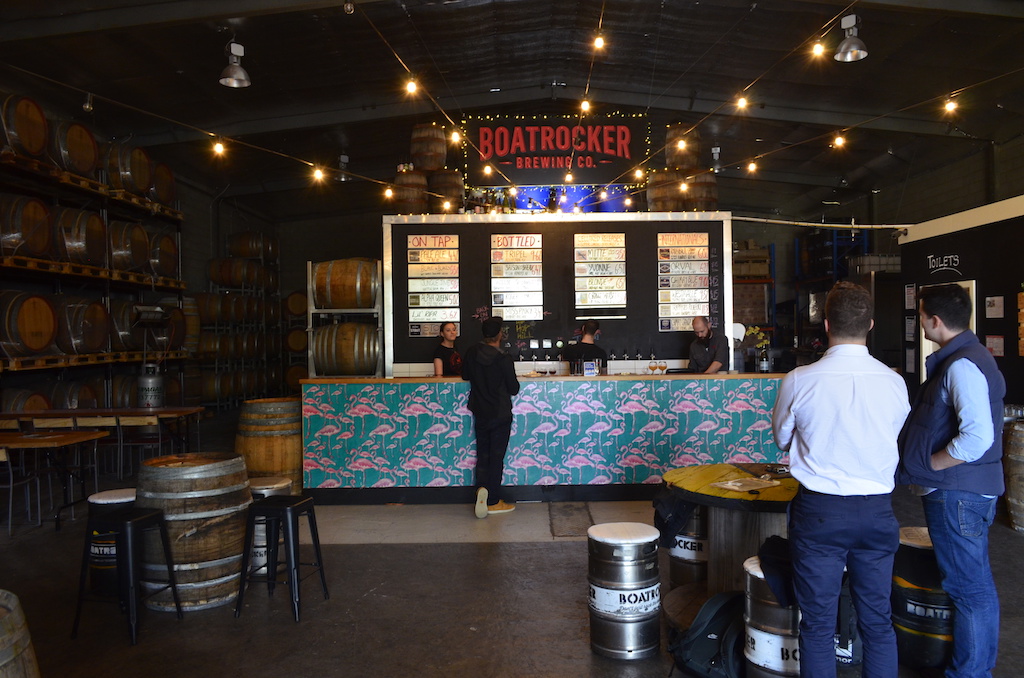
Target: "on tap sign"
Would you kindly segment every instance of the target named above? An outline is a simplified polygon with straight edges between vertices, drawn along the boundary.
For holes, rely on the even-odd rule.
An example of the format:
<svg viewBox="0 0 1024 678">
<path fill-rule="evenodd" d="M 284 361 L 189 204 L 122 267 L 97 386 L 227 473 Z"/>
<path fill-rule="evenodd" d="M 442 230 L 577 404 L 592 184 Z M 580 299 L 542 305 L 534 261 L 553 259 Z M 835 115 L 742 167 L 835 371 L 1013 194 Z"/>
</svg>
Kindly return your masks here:
<svg viewBox="0 0 1024 678">
<path fill-rule="evenodd" d="M 505 186 L 508 182 L 502 176 L 518 186 L 545 186 L 565 183 L 565 175 L 571 171 L 574 184 L 631 183 L 631 171 L 646 157 L 648 132 L 647 117 L 586 115 L 582 119 L 578 116 L 492 116 L 485 118 L 470 118 L 465 121 L 466 130 L 475 147 L 467 143 L 465 147 L 467 171 L 466 183 L 475 186 Z M 484 173 L 487 165 L 501 172 Z"/>
</svg>

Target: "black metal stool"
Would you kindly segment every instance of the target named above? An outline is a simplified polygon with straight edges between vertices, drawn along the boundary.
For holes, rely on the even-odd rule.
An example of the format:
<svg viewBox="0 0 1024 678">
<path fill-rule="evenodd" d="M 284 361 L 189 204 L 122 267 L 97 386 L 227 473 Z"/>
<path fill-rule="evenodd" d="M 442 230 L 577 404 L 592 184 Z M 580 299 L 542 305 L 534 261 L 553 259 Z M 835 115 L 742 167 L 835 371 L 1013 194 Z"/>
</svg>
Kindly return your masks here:
<svg viewBox="0 0 1024 678">
<path fill-rule="evenodd" d="M 245 589 L 248 582 L 268 584 L 268 595 L 272 594 L 277 583 L 288 582 L 295 621 L 299 622 L 300 610 L 299 565 L 312 566 L 319 572 L 325 600 L 329 598 L 315 518 L 313 498 L 287 495 L 272 495 L 254 502 L 249 509 L 243 554 L 239 591 L 236 604 L 235 616 L 240 617 Z M 250 568 L 250 558 L 256 525 L 259 521 L 266 524 L 268 557 L 266 565 Z M 299 562 L 299 543 L 298 526 L 299 516 L 307 516 L 316 561 L 311 563 Z M 278 550 L 278 539 L 282 527 L 286 554 L 286 581 L 277 580 Z M 264 575 L 256 575 L 260 570 L 266 570 Z M 314 572 L 310 572 L 305 576 L 311 576 Z"/>
<path fill-rule="evenodd" d="M 170 587 L 172 593 L 178 618 L 183 618 L 175 580 L 169 539 L 162 511 L 158 509 L 141 508 L 130 506 L 100 515 L 91 515 L 87 522 L 76 612 L 71 637 L 76 638 L 79 625 L 89 572 L 90 554 L 94 534 L 102 535 L 115 534 L 119 597 L 122 608 L 128 612 L 132 645 L 137 644 L 138 603 L 148 597 Z M 143 548 L 142 532 L 154 529 L 159 530 L 168 576 L 165 585 L 144 595 L 142 594 Z"/>
</svg>

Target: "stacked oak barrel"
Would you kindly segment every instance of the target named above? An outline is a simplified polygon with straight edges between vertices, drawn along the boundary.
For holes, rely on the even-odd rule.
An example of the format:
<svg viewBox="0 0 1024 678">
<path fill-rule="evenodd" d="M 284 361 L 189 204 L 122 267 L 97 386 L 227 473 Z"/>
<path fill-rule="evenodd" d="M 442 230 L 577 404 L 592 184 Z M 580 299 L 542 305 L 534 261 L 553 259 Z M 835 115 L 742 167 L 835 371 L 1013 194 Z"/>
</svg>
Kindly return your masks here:
<svg viewBox="0 0 1024 678">
<path fill-rule="evenodd" d="M 701 140 L 699 132 L 679 123 L 667 126 L 665 147 L 666 169 L 652 170 L 648 176 L 647 198 L 649 211 L 665 212 L 684 211 L 715 211 L 719 208 L 716 177 L 713 171 L 701 163 Z"/>
<path fill-rule="evenodd" d="M 464 178 L 459 170 L 446 168 L 447 150 L 447 138 L 443 127 L 434 123 L 414 125 L 411 141 L 411 162 L 401 165 L 394 181 L 394 199 L 395 211 L 400 214 L 408 214 L 458 212 L 463 206 L 465 194 Z M 445 201 L 450 204 L 448 210 L 444 208 Z"/>
<path fill-rule="evenodd" d="M 307 297 L 305 293 L 300 291 L 295 291 L 284 297 L 282 301 L 282 312 L 284 339 L 284 356 L 283 377 L 286 391 L 290 393 L 298 393 L 301 389 L 300 381 L 308 376 L 308 359 L 307 346 L 308 342 L 307 325 Z"/>
<path fill-rule="evenodd" d="M 211 260 L 208 269 L 211 291 L 195 295 L 201 328 L 198 339 L 197 356 L 201 362 L 202 402 L 226 406 L 245 398 L 262 397 L 280 392 L 282 343 L 281 330 L 281 306 L 278 295 L 279 277 L 279 241 L 274 235 L 253 231 L 242 231 L 230 235 L 225 243 L 228 256 Z"/>
</svg>

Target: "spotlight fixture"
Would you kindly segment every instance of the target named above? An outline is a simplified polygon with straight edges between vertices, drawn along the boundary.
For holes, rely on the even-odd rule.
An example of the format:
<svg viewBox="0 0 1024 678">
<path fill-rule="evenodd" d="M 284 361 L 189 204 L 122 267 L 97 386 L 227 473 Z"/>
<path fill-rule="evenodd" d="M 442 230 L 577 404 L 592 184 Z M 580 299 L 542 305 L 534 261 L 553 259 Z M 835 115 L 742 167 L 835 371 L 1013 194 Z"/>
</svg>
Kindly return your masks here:
<svg viewBox="0 0 1024 678">
<path fill-rule="evenodd" d="M 92 93 L 87 93 L 86 99 L 82 106 L 82 110 L 87 113 L 91 113 L 94 109 L 94 101 Z"/>
<path fill-rule="evenodd" d="M 868 52 L 864 43 L 858 36 L 858 31 L 857 26 L 860 22 L 859 18 L 855 15 L 849 15 L 842 18 L 840 25 L 845 32 L 845 37 L 837 47 L 834 57 L 836 61 L 849 63 L 861 60 L 868 56 Z"/>
<path fill-rule="evenodd" d="M 221 73 L 219 81 L 222 85 L 233 88 L 243 88 L 248 87 L 252 84 L 249 75 L 241 65 L 241 57 L 245 55 L 244 46 L 236 42 L 233 39 L 226 45 L 225 52 L 228 58 L 228 64 Z"/>
</svg>

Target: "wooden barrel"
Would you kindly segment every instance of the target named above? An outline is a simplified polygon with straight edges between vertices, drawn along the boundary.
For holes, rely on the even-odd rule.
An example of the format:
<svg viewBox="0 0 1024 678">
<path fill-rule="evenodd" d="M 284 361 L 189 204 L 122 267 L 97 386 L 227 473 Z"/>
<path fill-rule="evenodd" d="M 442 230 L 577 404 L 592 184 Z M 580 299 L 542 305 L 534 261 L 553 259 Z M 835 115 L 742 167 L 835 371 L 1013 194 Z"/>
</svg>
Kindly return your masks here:
<svg viewBox="0 0 1024 678">
<path fill-rule="evenodd" d="M 282 305 L 278 299 L 267 299 L 263 306 L 263 320 L 267 325 L 272 327 L 280 324 L 281 318 Z"/>
<path fill-rule="evenodd" d="M 4 678 L 40 678 L 40 672 L 25 616 L 17 596 L 10 591 L 0 590 L 0 675 Z"/>
<path fill-rule="evenodd" d="M 204 326 L 218 324 L 224 321 L 223 316 L 223 295 L 212 293 L 197 293 L 195 297 L 199 318 L 200 324 Z"/>
<path fill-rule="evenodd" d="M 152 233 L 149 239 L 149 267 L 156 276 L 171 278 L 176 277 L 178 272 L 178 247 L 175 238 L 170 235 L 161 233 Z"/>
<path fill-rule="evenodd" d="M 265 373 L 266 379 L 266 388 L 271 393 L 279 393 L 283 383 L 283 372 L 280 363 L 268 363 Z"/>
<path fill-rule="evenodd" d="M 1006 502 L 1011 524 L 1017 532 L 1024 532 L 1024 421 L 1016 421 L 1004 428 L 1004 454 L 1003 461 L 1006 486 Z"/>
<path fill-rule="evenodd" d="M 29 197 L 10 194 L 0 194 L 0 250 L 5 254 L 17 255 L 36 258 L 47 257 L 51 254 L 52 234 L 49 210 L 43 201 Z"/>
<path fill-rule="evenodd" d="M 183 378 L 181 374 L 176 371 L 165 374 L 163 381 L 164 393 L 164 404 L 168 406 L 180 406 L 184 405 L 183 396 L 184 391 L 182 382 Z"/>
<path fill-rule="evenodd" d="M 241 294 L 235 293 L 222 294 L 221 302 L 222 322 L 226 324 L 241 324 L 247 321 L 247 317 L 249 312 L 249 302 L 247 297 Z"/>
<path fill-rule="evenodd" d="M 304 292 L 296 291 L 289 294 L 285 299 L 283 303 L 283 313 L 288 318 L 296 318 L 305 317 L 307 310 L 307 298 Z"/>
<path fill-rule="evenodd" d="M 128 299 L 115 299 L 110 301 L 110 312 L 111 330 L 110 334 L 112 351 L 138 351 L 143 349 L 145 340 L 145 328 L 135 325 L 135 301 Z"/>
<path fill-rule="evenodd" d="M 155 162 L 152 167 L 152 184 L 148 192 L 149 197 L 156 202 L 168 206 L 172 206 L 177 198 L 176 189 L 176 183 L 173 171 L 168 165 L 162 162 Z"/>
<path fill-rule="evenodd" d="M 312 272 L 314 292 L 314 305 L 318 308 L 346 309 L 351 308 L 372 308 L 376 302 L 379 286 L 377 259 L 351 258 L 315 263 Z"/>
<path fill-rule="evenodd" d="M 426 173 L 418 170 L 399 172 L 395 178 L 393 187 L 394 209 L 397 214 L 419 214 L 426 213 L 428 209 L 427 191 L 428 185 Z"/>
<path fill-rule="evenodd" d="M 690 126 L 682 123 L 675 123 L 667 126 L 666 133 L 665 155 L 667 167 L 683 169 L 701 166 L 701 137 L 699 131 L 695 129 L 687 133 Z M 680 141 L 684 144 L 681 148 Z"/>
<path fill-rule="evenodd" d="M 281 476 L 292 480 L 291 493 L 299 496 L 302 492 L 302 473 L 303 457 L 302 422 L 299 397 L 285 398 L 269 398 L 244 401 L 240 413 L 235 443 L 235 452 L 243 456 L 250 477 Z"/>
<path fill-rule="evenodd" d="M 137 271 L 148 267 L 150 256 L 148 235 L 141 223 L 121 221 L 110 221 L 108 228 L 110 247 L 110 267 L 120 270 Z"/>
<path fill-rule="evenodd" d="M 38 157 L 46 153 L 48 141 L 48 125 L 45 113 L 39 103 L 28 97 L 16 94 L 10 94 L 5 97 L 2 108 L 3 113 L 2 118 L 6 139 L 16 154 Z"/>
<path fill-rule="evenodd" d="M 304 365 L 292 365 L 287 368 L 284 375 L 284 379 L 288 392 L 295 393 L 301 392 L 301 385 L 300 380 L 308 378 L 308 368 Z"/>
<path fill-rule="evenodd" d="M 143 461 L 139 471 L 136 507 L 162 509 L 167 524 L 179 596 L 183 610 L 193 611 L 225 605 L 237 595 L 248 506 L 252 503 L 244 460 L 239 455 L 222 452 L 206 452 L 158 457 Z M 144 566 L 157 580 L 160 567 L 165 567 L 158 535 L 148 533 L 144 546 Z M 145 604 L 151 609 L 173 611 L 174 605 L 170 590 L 165 590 L 148 599 Z"/>
<path fill-rule="evenodd" d="M 202 370 L 201 376 L 202 384 L 202 402 L 213 402 L 230 399 L 236 396 L 236 392 L 234 378 L 232 373 L 224 372 L 217 372 L 213 370 Z"/>
<path fill-rule="evenodd" d="M 0 349 L 11 358 L 33 356 L 50 350 L 56 337 L 58 328 L 57 313 L 49 297 L 12 290 L 0 291 Z"/>
<path fill-rule="evenodd" d="M 192 363 L 187 363 L 184 370 L 182 387 L 183 393 L 183 405 L 188 406 L 199 406 L 203 402 L 202 393 L 203 385 L 202 376 L 202 372 L 198 364 Z"/>
<path fill-rule="evenodd" d="M 211 332 L 200 332 L 196 354 L 200 359 L 207 360 L 213 360 L 219 357 L 220 353 L 220 343 L 221 335 Z"/>
<path fill-rule="evenodd" d="M 430 196 L 432 211 L 436 213 L 457 213 L 463 206 L 465 194 L 465 188 L 463 176 L 459 170 L 449 169 L 441 169 L 431 174 L 428 178 L 428 184 L 430 192 L 438 194 L 443 197 Z M 446 211 L 444 205 L 445 200 L 450 203 L 449 207 Z"/>
<path fill-rule="evenodd" d="M 318 328 L 314 331 L 311 343 L 313 360 L 318 375 L 371 375 L 376 372 L 379 350 L 379 338 L 376 326 L 363 323 L 349 322 Z"/>
<path fill-rule="evenodd" d="M 52 405 L 47 395 L 43 392 L 27 389 L 1 389 L 0 394 L 0 411 L 9 412 L 34 411 L 52 409 Z"/>
<path fill-rule="evenodd" d="M 228 253 L 231 257 L 254 258 L 262 258 L 264 245 L 263 238 L 263 234 L 259 232 L 246 231 L 232 234 L 228 237 L 227 244 L 227 249 Z"/>
<path fill-rule="evenodd" d="M 717 178 L 713 171 L 700 171 L 693 174 L 689 184 L 686 206 L 688 211 L 718 211 L 718 203 Z"/>
<path fill-rule="evenodd" d="M 87 382 L 75 381 L 57 381 L 52 383 L 47 392 L 51 404 L 54 409 L 88 409 L 100 407 L 99 398 L 92 385 Z"/>
<path fill-rule="evenodd" d="M 689 173 L 683 170 L 667 169 L 650 172 L 648 176 L 647 196 L 649 212 L 657 212 L 687 211 Z M 681 187 L 685 182 L 688 186 L 684 191 Z"/>
<path fill-rule="evenodd" d="M 276 235 L 264 234 L 263 237 L 263 257 L 266 262 L 276 262 L 279 257 L 279 240 Z"/>
<path fill-rule="evenodd" d="M 88 127 L 81 123 L 73 121 L 61 121 L 52 126 L 53 130 L 51 141 L 51 156 L 61 168 L 75 175 L 88 178 L 93 178 L 99 165 L 100 153 L 94 134 Z"/>
<path fill-rule="evenodd" d="M 66 354 L 87 354 L 105 352 L 111 332 L 111 323 L 109 313 L 101 300 L 64 296 L 59 303 L 57 312 L 58 328 L 56 339 L 57 347 Z"/>
<path fill-rule="evenodd" d="M 69 208 L 56 208 L 53 212 L 54 236 L 58 258 L 69 262 L 104 267 L 107 245 L 107 228 L 100 214 L 96 212 Z"/>
<path fill-rule="evenodd" d="M 115 143 L 108 146 L 105 156 L 105 164 L 108 176 L 108 182 L 111 187 L 141 196 L 147 195 L 152 184 L 152 167 L 149 154 L 143 149 L 123 143 Z"/>
<path fill-rule="evenodd" d="M 308 345 L 308 340 L 307 331 L 302 328 L 294 328 L 289 331 L 285 338 L 285 346 L 289 352 L 296 353 L 305 353 Z"/>
<path fill-rule="evenodd" d="M 926 527 L 905 527 L 900 529 L 900 544 L 894 559 L 892 581 L 892 620 L 895 631 L 900 664 L 915 669 L 940 667 L 947 662 L 951 654 L 954 609 L 951 601 L 941 586 L 942 579 Z"/>
<path fill-rule="evenodd" d="M 263 269 L 264 282 L 263 287 L 264 290 L 269 293 L 276 293 L 279 287 L 279 274 L 277 270 L 268 266 Z"/>
<path fill-rule="evenodd" d="M 213 259 L 208 264 L 208 276 L 211 282 L 223 287 L 238 288 L 253 286 L 258 278 L 258 264 L 243 258 L 228 257 Z"/>
<path fill-rule="evenodd" d="M 138 396 L 138 376 L 134 374 L 117 374 L 112 377 L 111 383 L 112 403 L 112 407 L 119 408 L 133 408 L 137 406 Z"/>
<path fill-rule="evenodd" d="M 183 323 L 183 333 L 181 337 L 181 347 L 191 356 L 197 354 L 201 323 L 196 297 L 182 297 L 180 309 Z M 178 307 L 178 298 L 171 296 L 159 298 L 158 304 L 167 310 Z"/>
<path fill-rule="evenodd" d="M 165 326 L 149 329 L 151 338 L 148 347 L 161 351 L 179 351 L 184 347 L 186 328 L 186 318 L 183 310 L 176 305 L 165 305 L 163 307 L 168 316 Z"/>
<path fill-rule="evenodd" d="M 445 132 L 441 126 L 431 123 L 425 124 L 416 124 L 413 129 L 411 137 L 411 159 L 416 170 L 431 171 L 439 170 L 444 167 L 446 161 L 447 143 Z"/>
</svg>

